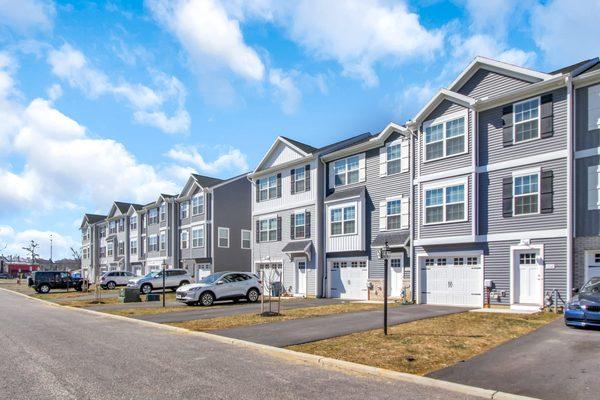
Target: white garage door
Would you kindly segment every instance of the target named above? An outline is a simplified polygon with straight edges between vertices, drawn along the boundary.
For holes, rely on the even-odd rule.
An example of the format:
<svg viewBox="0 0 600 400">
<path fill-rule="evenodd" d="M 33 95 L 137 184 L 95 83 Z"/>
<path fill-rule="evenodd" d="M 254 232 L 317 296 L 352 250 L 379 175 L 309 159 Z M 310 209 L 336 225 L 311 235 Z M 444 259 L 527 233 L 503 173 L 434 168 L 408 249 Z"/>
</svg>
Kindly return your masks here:
<svg viewBox="0 0 600 400">
<path fill-rule="evenodd" d="M 330 297 L 334 298 L 367 300 L 368 296 L 367 286 L 368 274 L 367 262 L 354 260 L 342 260 L 338 261 L 332 261 L 329 263 L 330 291 Z"/>
<path fill-rule="evenodd" d="M 449 305 L 482 307 L 483 289 L 482 269 L 479 257 L 469 257 L 465 256 L 447 257 L 441 257 L 421 258 L 421 302 L 430 304 Z"/>
</svg>

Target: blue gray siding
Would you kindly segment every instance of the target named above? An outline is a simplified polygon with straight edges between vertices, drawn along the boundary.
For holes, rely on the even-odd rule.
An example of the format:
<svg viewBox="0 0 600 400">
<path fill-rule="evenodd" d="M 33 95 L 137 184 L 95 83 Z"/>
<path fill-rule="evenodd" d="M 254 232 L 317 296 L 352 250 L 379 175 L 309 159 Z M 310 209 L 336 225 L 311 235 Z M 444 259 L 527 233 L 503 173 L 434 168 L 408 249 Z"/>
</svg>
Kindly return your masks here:
<svg viewBox="0 0 600 400">
<path fill-rule="evenodd" d="M 478 99 L 484 97 L 490 96 L 495 96 L 531 85 L 528 82 L 484 69 L 479 69 L 458 91 L 458 93 Z"/>
</svg>

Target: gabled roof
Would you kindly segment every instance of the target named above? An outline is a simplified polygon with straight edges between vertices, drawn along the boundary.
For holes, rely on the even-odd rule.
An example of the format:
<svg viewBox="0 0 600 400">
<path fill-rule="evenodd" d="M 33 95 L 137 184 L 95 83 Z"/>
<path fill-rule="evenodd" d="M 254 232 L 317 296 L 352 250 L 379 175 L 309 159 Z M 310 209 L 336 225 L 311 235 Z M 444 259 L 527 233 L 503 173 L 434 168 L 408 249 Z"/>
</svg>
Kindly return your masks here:
<svg viewBox="0 0 600 400">
<path fill-rule="evenodd" d="M 303 157 L 310 156 L 315 150 L 315 148 L 297 141 L 288 139 L 288 138 L 282 136 L 278 136 L 270 147 L 257 166 L 252 173 L 259 171 L 264 164 L 271 156 L 277 148 L 278 144 L 283 144 L 291 148 L 297 152 Z"/>
<path fill-rule="evenodd" d="M 453 82 L 448 88 L 451 91 L 456 92 L 480 69 L 484 69 L 510 76 L 533 83 L 552 78 L 553 75 L 518 66 L 489 58 L 478 56 L 473 59 L 473 60 Z"/>
<path fill-rule="evenodd" d="M 550 72 L 551 75 L 572 73 L 575 75 L 585 72 L 599 63 L 599 57 L 590 59 L 584 60 L 574 64 L 560 68 L 560 69 Z"/>
<path fill-rule="evenodd" d="M 445 100 L 449 100 L 453 102 L 461 105 L 467 108 L 471 107 L 475 104 L 476 100 L 474 98 L 451 91 L 447 89 L 441 89 L 417 114 L 410 122 L 416 124 L 420 123 L 422 119 L 427 117 L 435 108 Z"/>
<path fill-rule="evenodd" d="M 130 215 L 132 214 L 132 212 L 138 211 L 142 210 L 143 206 L 144 205 L 136 204 L 132 203 L 128 209 L 127 214 Z"/>
<path fill-rule="evenodd" d="M 191 175 L 196 181 L 199 185 L 205 188 L 209 188 L 222 182 L 224 181 L 221 179 L 207 176 L 198 174 L 191 174 Z"/>
<path fill-rule="evenodd" d="M 287 137 L 282 136 L 280 137 L 284 139 L 287 141 L 303 151 L 308 154 L 312 153 L 316 150 L 318 150 L 316 148 L 307 144 L 291 139 Z"/>
<path fill-rule="evenodd" d="M 349 143 L 345 146 L 338 147 L 335 151 L 325 152 L 321 158 L 325 161 L 329 161 L 373 148 L 382 146 L 390 135 L 395 132 L 399 132 L 408 134 L 408 131 L 406 127 L 394 123 L 390 123 L 380 132 L 376 135 L 368 134 L 359 135 L 359 139 Z"/>
<path fill-rule="evenodd" d="M 107 218 L 111 219 L 115 215 L 117 210 L 123 215 L 127 213 L 128 210 L 132 203 L 122 202 L 118 201 L 114 201 L 112 205 L 108 214 Z"/>
<path fill-rule="evenodd" d="M 106 215 L 91 214 L 85 213 L 80 228 L 84 226 L 86 222 L 88 224 L 93 224 L 101 221 L 105 219 L 106 219 Z"/>
</svg>

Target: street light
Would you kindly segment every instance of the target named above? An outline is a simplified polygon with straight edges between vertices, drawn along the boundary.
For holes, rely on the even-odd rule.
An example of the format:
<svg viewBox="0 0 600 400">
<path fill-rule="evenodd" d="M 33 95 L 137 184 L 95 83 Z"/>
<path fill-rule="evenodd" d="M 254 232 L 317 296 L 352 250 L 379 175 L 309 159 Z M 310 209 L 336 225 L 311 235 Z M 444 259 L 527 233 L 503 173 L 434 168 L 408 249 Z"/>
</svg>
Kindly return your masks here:
<svg viewBox="0 0 600 400">
<path fill-rule="evenodd" d="M 166 264 L 166 259 L 162 261 L 162 303 L 163 308 L 166 307 L 165 302 L 165 281 L 167 262 Z"/>
<path fill-rule="evenodd" d="M 385 241 L 385 245 L 379 251 L 379 258 L 384 260 L 384 335 L 388 336 L 387 335 L 388 327 L 388 258 L 391 251 L 387 241 Z"/>
</svg>

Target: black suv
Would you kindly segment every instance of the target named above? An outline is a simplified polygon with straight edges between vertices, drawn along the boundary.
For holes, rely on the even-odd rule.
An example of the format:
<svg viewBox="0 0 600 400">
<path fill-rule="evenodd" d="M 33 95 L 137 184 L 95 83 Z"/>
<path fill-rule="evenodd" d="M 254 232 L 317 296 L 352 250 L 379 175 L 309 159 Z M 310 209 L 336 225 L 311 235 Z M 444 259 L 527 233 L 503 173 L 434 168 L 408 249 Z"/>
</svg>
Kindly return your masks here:
<svg viewBox="0 0 600 400">
<path fill-rule="evenodd" d="M 81 292 L 84 281 L 80 278 L 73 278 L 69 272 L 61 271 L 34 271 L 28 281 L 28 285 L 33 287 L 38 293 L 49 293 L 51 289 L 70 289 L 72 288 Z"/>
</svg>

